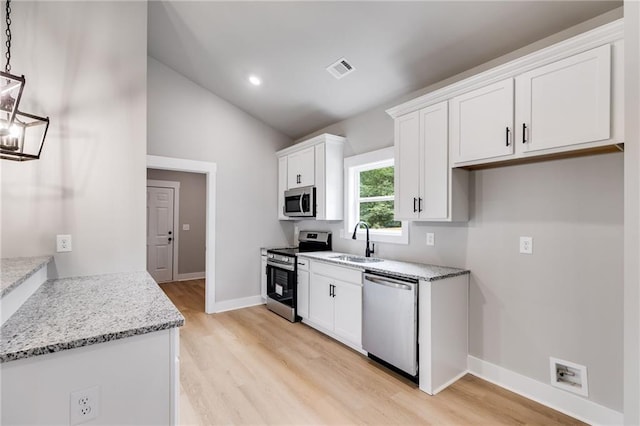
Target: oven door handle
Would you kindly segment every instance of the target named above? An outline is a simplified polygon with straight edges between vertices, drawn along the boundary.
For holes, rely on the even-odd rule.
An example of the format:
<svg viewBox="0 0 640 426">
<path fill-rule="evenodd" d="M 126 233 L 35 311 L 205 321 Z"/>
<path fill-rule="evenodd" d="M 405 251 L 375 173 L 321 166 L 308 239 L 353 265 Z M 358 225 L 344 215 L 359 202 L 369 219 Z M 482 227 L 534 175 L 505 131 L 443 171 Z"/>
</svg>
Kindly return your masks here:
<svg viewBox="0 0 640 426">
<path fill-rule="evenodd" d="M 279 263 L 267 260 L 267 266 L 271 266 L 272 267 L 286 270 L 291 271 L 295 271 L 295 265 L 291 265 Z"/>
</svg>

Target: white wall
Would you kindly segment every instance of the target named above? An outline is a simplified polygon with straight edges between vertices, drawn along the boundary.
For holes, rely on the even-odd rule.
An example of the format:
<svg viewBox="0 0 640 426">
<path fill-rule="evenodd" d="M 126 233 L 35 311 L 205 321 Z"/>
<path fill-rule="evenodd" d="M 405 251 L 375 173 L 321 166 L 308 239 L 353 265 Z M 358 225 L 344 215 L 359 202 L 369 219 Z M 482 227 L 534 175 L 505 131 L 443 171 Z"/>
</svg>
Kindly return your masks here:
<svg viewBox="0 0 640 426">
<path fill-rule="evenodd" d="M 275 152 L 289 144 L 290 139 L 167 67 L 154 59 L 148 58 L 148 154 L 213 162 L 217 163 L 216 260 L 216 302 L 255 296 L 260 294 L 260 247 L 286 244 L 291 225 L 277 221 L 277 164 Z"/>
<path fill-rule="evenodd" d="M 617 411 L 622 411 L 623 355 L 623 153 L 603 155 L 499 168 L 472 172 L 470 182 L 470 202 L 471 218 L 468 224 L 411 223 L 409 245 L 376 244 L 376 256 L 402 260 L 464 267 L 471 269 L 470 298 L 470 355 L 548 384 L 550 355 L 588 366 L 590 400 Z M 346 136 L 348 140 L 347 155 L 362 153 L 393 145 L 393 120 L 383 112 L 391 103 L 313 133 L 326 132 Z M 619 16 L 619 11 L 547 39 L 450 80 L 455 80 L 581 32 Z M 334 250 L 364 254 L 364 242 L 335 238 Z M 534 240 L 534 256 L 518 255 L 518 236 L 532 236 Z M 305 221 L 298 224 L 301 229 L 330 229 L 338 236 L 343 225 Z M 426 232 L 435 232 L 436 247 L 425 246 Z"/>
<path fill-rule="evenodd" d="M 2 219 L 2 257 L 55 254 L 55 234 L 72 234 L 74 252 L 56 254 L 55 263 L 59 277 L 145 269 L 146 93 L 147 4 L 143 2 L 14 2 L 12 8 L 13 30 L 12 71 L 26 75 L 26 84 L 20 108 L 28 112 L 50 116 L 51 124 L 41 159 L 24 163 L 1 161 Z"/>
<path fill-rule="evenodd" d="M 624 409 L 625 425 L 640 425 L 640 240 L 640 122 L 638 118 L 640 114 L 640 1 L 624 1 L 625 25 L 625 57 L 626 101 L 625 105 L 626 125 L 625 161 L 624 165 L 625 173 L 625 256 L 624 329 Z"/>
</svg>

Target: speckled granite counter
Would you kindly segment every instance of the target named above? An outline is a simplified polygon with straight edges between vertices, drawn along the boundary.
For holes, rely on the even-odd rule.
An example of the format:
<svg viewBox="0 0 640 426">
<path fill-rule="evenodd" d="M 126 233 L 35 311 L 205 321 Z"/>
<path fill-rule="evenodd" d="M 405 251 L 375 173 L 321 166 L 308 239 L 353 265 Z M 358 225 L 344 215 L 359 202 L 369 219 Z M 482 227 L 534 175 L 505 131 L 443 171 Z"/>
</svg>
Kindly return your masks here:
<svg viewBox="0 0 640 426">
<path fill-rule="evenodd" d="M 51 353 L 181 326 L 185 323 L 184 318 L 147 272 L 136 272 L 51 280 L 43 284 L 0 329 L 0 363 Z"/>
<path fill-rule="evenodd" d="M 336 256 L 345 255 L 345 253 L 321 251 L 323 252 L 313 252 L 299 253 L 298 256 L 351 267 L 374 272 L 382 273 L 394 276 L 429 281 L 434 281 L 470 273 L 468 270 L 417 263 L 404 262 L 389 260 L 384 260 L 380 262 L 368 263 L 360 263 L 337 259 Z"/>
<path fill-rule="evenodd" d="M 0 258 L 0 298 L 4 296 L 20 285 L 42 267 L 52 261 L 53 256 L 38 256 L 40 257 Z"/>
</svg>

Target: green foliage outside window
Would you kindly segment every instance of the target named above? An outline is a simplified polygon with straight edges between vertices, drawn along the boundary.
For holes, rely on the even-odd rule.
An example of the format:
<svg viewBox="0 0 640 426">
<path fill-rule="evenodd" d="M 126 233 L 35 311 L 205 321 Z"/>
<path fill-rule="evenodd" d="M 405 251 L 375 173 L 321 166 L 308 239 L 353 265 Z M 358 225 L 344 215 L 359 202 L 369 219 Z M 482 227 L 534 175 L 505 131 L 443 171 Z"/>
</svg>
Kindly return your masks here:
<svg viewBox="0 0 640 426">
<path fill-rule="evenodd" d="M 360 198 L 377 197 L 389 196 L 393 197 L 394 193 L 394 166 L 389 166 L 360 172 Z M 364 221 L 373 229 L 399 229 L 402 223 L 393 220 L 394 212 L 394 201 L 390 200 L 369 201 L 365 200 L 360 200 L 360 220 Z"/>
</svg>

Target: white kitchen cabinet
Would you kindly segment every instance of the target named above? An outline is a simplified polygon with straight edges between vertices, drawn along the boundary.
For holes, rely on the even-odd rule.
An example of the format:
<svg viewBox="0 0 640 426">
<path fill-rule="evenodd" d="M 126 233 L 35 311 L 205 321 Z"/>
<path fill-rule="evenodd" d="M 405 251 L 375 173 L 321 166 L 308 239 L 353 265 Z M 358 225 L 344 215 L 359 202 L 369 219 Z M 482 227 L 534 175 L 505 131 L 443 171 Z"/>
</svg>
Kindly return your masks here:
<svg viewBox="0 0 640 426">
<path fill-rule="evenodd" d="M 279 172 L 278 189 L 278 216 L 280 220 L 313 219 L 309 217 L 299 218 L 288 217 L 283 214 L 284 202 L 284 192 L 288 189 L 303 186 L 315 186 L 316 192 L 316 220 L 343 220 L 343 163 L 344 157 L 343 152 L 346 139 L 342 137 L 328 134 L 323 134 L 313 138 L 277 152 Z"/>
<path fill-rule="evenodd" d="M 309 299 L 309 316 L 307 324 L 356 349 L 361 351 L 362 333 L 362 272 L 355 269 L 327 264 L 322 262 L 310 261 Z"/>
<path fill-rule="evenodd" d="M 448 138 L 448 105 L 446 101 L 400 117 L 395 119 L 395 219 L 401 220 L 444 221 L 468 221 L 467 193 L 468 183 L 468 171 L 453 170 L 449 167 Z"/>
<path fill-rule="evenodd" d="M 513 123 L 514 115 L 514 83 L 512 77 L 469 92 L 455 97 L 450 100 L 451 114 L 451 137 L 450 144 L 453 163 L 460 163 L 470 161 L 487 159 L 512 155 L 514 151 Z"/>
<path fill-rule="evenodd" d="M 309 259 L 299 258 L 297 260 L 297 307 L 296 305 L 297 315 L 304 319 L 309 318 L 309 269 L 308 271 L 309 263 Z"/>
<path fill-rule="evenodd" d="M 267 291 L 267 254 L 266 249 L 261 249 L 261 296 L 264 303 L 266 303 Z"/>
<path fill-rule="evenodd" d="M 607 44 L 533 70 L 516 77 L 516 140 L 517 150 L 527 153 L 610 139 L 611 130 L 611 46 Z"/>
<path fill-rule="evenodd" d="M 315 150 L 313 146 L 290 154 L 287 159 L 287 185 L 288 189 L 314 185 L 315 181 Z"/>
<path fill-rule="evenodd" d="M 624 142 L 624 47 L 623 20 L 618 20 L 471 76 L 387 110 L 396 121 L 396 139 L 409 138 L 418 131 L 419 111 L 449 101 L 449 163 L 451 167 L 472 169 L 507 164 L 516 164 L 557 158 L 618 151 Z M 396 211 L 404 218 L 415 218 L 413 210 L 413 196 L 403 197 Z M 418 149 L 407 141 L 404 156 L 399 159 L 407 170 L 417 167 L 413 159 L 413 165 L 406 166 L 402 158 L 407 158 Z M 410 184 L 403 184 L 401 189 L 411 194 Z M 437 176 L 425 177 L 429 182 L 437 182 Z"/>
<path fill-rule="evenodd" d="M 419 354 L 419 388 L 424 392 L 434 395 L 467 373 L 468 341 L 468 307 L 469 273 L 459 276 L 433 281 L 420 281 L 418 299 L 419 323 L 418 332 Z"/>
</svg>

